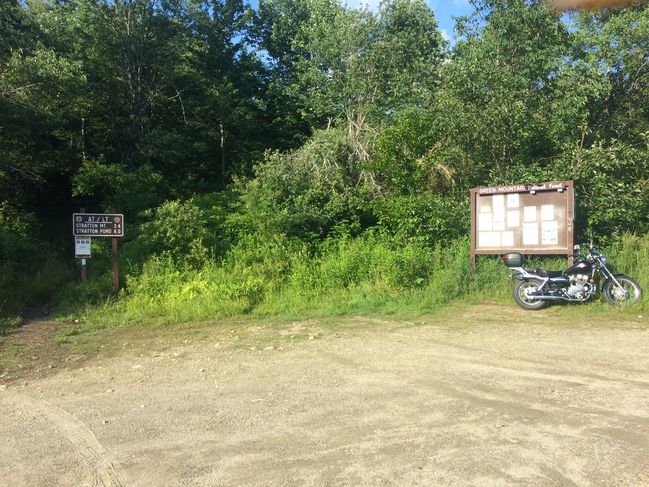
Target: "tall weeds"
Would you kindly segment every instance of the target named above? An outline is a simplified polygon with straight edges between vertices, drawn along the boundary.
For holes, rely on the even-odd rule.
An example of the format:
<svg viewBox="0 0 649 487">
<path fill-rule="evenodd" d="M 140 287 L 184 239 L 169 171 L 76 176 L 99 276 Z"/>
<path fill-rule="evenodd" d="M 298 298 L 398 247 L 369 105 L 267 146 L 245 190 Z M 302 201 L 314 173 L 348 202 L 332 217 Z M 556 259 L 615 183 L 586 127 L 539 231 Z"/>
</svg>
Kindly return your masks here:
<svg viewBox="0 0 649 487">
<path fill-rule="evenodd" d="M 168 256 L 151 258 L 144 266 L 141 274 L 129 277 L 127 289 L 119 300 L 94 309 L 87 314 L 90 320 L 118 324 L 154 322 L 165 323 L 210 319 L 247 314 L 262 316 L 305 316 L 359 313 L 423 313 L 457 300 L 482 300 L 510 302 L 511 285 L 505 267 L 497 257 L 480 257 L 476 271 L 471 267 L 468 240 L 462 239 L 432 248 L 417 243 L 403 244 L 386 237 L 369 233 L 360 237 L 333 241 L 314 252 L 299 242 L 280 237 L 267 241 L 254 238 L 243 240 L 220 262 L 209 261 L 199 269 L 181 267 Z M 615 268 L 636 278 L 646 291 L 649 287 L 649 236 L 640 237 L 628 235 L 607 250 Z M 565 266 L 564 259 L 538 259 L 529 264 L 552 268 Z"/>
</svg>

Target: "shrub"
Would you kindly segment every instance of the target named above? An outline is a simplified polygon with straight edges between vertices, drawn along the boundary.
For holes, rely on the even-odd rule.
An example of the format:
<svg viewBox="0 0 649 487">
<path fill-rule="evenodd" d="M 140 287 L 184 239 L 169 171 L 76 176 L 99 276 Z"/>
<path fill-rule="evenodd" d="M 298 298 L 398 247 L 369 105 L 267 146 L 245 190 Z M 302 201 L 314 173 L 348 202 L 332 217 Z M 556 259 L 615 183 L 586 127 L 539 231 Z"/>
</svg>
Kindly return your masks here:
<svg viewBox="0 0 649 487">
<path fill-rule="evenodd" d="M 151 220 L 140 225 L 136 243 L 146 254 L 167 255 L 180 264 L 200 267 L 211 257 L 210 252 L 205 243 L 208 235 L 206 227 L 207 219 L 204 211 L 194 204 L 192 200 L 185 201 L 173 200 L 164 203 L 154 210 L 148 210 L 143 214 Z"/>
<path fill-rule="evenodd" d="M 417 195 L 389 196 L 382 198 L 377 198 L 372 204 L 378 223 L 379 227 L 403 241 L 416 241 L 428 245 L 433 245 L 438 242 L 448 242 L 468 233 L 470 225 L 468 199 L 458 200 L 448 196 L 425 194 Z"/>
<path fill-rule="evenodd" d="M 471 266 L 468 238 L 461 238 L 431 247 L 415 241 L 405 243 L 386 234 L 367 232 L 359 237 L 327 241 L 315 251 L 299 240 L 278 236 L 269 240 L 251 236 L 238 242 L 220 263 L 208 262 L 199 268 L 180 265 L 168 255 L 152 257 L 144 266 L 141 274 L 129 276 L 127 290 L 119 301 L 91 314 L 91 319 L 98 321 L 129 322 L 175 322 L 247 314 L 312 316 L 322 314 L 389 312 L 404 310 L 416 313 L 425 312 L 458 300 L 482 299 L 511 302 L 511 284 L 506 268 L 497 256 L 481 256 L 476 271 Z M 639 237 L 627 235 L 608 250 L 615 270 L 627 273 L 638 279 L 645 290 L 649 287 L 649 236 Z M 532 259 L 528 265 L 562 269 L 566 260 L 550 257 Z"/>
<path fill-rule="evenodd" d="M 325 237 L 340 221 L 356 221 L 362 218 L 368 193 L 362 183 L 361 170 L 345 133 L 339 129 L 330 129 L 317 132 L 312 139 L 299 150 L 289 153 L 268 153 L 265 158 L 255 169 L 256 178 L 246 184 L 242 190 L 246 211 L 255 228 L 263 234 L 284 234 L 291 237 L 295 236 L 306 240 Z"/>
</svg>

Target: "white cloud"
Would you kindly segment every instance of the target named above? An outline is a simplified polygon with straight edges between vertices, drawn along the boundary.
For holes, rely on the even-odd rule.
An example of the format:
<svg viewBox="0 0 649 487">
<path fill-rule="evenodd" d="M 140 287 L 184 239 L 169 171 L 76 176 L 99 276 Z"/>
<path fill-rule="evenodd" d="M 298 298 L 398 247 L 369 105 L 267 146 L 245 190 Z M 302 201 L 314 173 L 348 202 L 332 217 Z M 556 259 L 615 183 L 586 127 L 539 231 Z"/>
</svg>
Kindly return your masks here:
<svg viewBox="0 0 649 487">
<path fill-rule="evenodd" d="M 440 29 L 440 31 L 442 38 L 448 42 L 452 41 L 451 40 L 451 37 L 447 31 L 446 29 Z"/>
</svg>

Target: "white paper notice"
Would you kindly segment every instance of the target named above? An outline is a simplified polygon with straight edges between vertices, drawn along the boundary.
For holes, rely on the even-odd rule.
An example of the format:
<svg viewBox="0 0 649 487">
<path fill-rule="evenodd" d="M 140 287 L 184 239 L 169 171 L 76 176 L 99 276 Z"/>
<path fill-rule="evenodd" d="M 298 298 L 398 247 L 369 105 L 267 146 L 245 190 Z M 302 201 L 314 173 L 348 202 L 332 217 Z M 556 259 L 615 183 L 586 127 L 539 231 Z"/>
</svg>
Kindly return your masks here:
<svg viewBox="0 0 649 487">
<path fill-rule="evenodd" d="M 538 224 L 534 223 L 523 223 L 523 246 L 530 245 L 538 245 Z"/>
<path fill-rule="evenodd" d="M 491 205 L 483 204 L 480 208 L 480 213 L 491 213 L 492 211 Z"/>
<path fill-rule="evenodd" d="M 501 246 L 504 247 L 513 247 L 514 245 L 514 232 L 510 231 L 506 231 L 501 233 Z"/>
<path fill-rule="evenodd" d="M 495 208 L 499 207 L 504 208 L 505 204 L 505 195 L 503 194 L 497 194 L 492 197 L 492 203 L 494 207 Z"/>
<path fill-rule="evenodd" d="M 518 210 L 511 210 L 507 212 L 507 227 L 510 228 L 519 227 L 520 225 L 520 211 Z"/>
<path fill-rule="evenodd" d="M 501 194 L 499 195 L 494 195 L 492 200 L 493 208 L 493 217 L 494 221 L 503 222 L 505 221 L 505 195 Z"/>
<path fill-rule="evenodd" d="M 75 237 L 75 256 L 87 257 L 91 257 L 91 237 Z"/>
<path fill-rule="evenodd" d="M 519 200 L 519 195 L 518 193 L 514 193 L 512 194 L 508 194 L 507 197 L 507 207 L 510 208 L 518 208 L 520 203 Z"/>
<path fill-rule="evenodd" d="M 542 224 L 542 245 L 554 245 L 558 244 L 558 221 L 543 221 Z"/>
<path fill-rule="evenodd" d="M 494 209 L 493 218 L 495 222 L 502 222 L 504 225 L 505 219 L 505 210 L 504 206 L 500 207 L 494 206 L 493 211 Z"/>
<path fill-rule="evenodd" d="M 500 247 L 501 241 L 501 236 L 500 232 L 479 232 L 479 248 L 494 247 Z"/>
<path fill-rule="evenodd" d="M 496 231 L 502 231 L 506 229 L 504 221 L 494 221 L 493 224 L 493 230 Z"/>
<path fill-rule="evenodd" d="M 491 231 L 493 227 L 493 222 L 492 213 L 480 213 L 478 220 L 478 231 L 480 232 L 487 231 Z"/>
<path fill-rule="evenodd" d="M 536 207 L 534 206 L 525 206 L 524 209 L 524 221 L 527 222 L 536 222 Z"/>
<path fill-rule="evenodd" d="M 541 218 L 543 221 L 554 220 L 554 205 L 542 205 L 541 208 Z"/>
</svg>

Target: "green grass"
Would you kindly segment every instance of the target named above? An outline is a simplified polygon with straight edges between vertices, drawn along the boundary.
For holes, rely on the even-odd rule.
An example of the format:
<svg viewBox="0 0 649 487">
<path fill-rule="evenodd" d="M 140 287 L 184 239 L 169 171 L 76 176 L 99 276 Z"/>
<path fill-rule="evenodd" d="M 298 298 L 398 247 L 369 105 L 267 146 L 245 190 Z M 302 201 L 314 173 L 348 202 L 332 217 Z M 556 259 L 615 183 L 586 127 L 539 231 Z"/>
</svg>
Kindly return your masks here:
<svg viewBox="0 0 649 487">
<path fill-rule="evenodd" d="M 300 243 L 280 238 L 264 242 L 251 240 L 237 247 L 221 262 L 209 262 L 199 269 L 179 267 L 168 257 L 154 257 L 145 264 L 141 273 L 128 277 L 126 290 L 116 299 L 108 299 L 96 305 L 77 310 L 77 317 L 86 322 L 110 326 L 147 326 L 250 316 L 261 318 L 293 318 L 377 314 L 401 316 L 414 316 L 437 311 L 454 303 L 495 302 L 510 305 L 513 283 L 509 279 L 507 270 L 498 257 L 480 256 L 476 271 L 471 268 L 467 241 L 463 239 L 432 249 L 419 244 L 397 242 L 371 235 L 328 243 L 314 254 Z M 616 270 L 634 276 L 645 290 L 649 289 L 649 237 L 627 236 L 606 251 Z M 567 266 L 564 258 L 537 258 L 529 261 L 529 266 L 559 269 Z M 628 310 L 615 311 L 632 314 L 646 309 L 646 292 L 642 303 Z M 586 306 L 602 311 L 606 307 L 596 302 Z M 581 312 L 587 308 L 582 305 L 573 307 Z"/>
<path fill-rule="evenodd" d="M 0 335 L 4 335 L 16 327 L 19 326 L 23 319 L 18 316 L 10 316 L 6 317 L 0 317 Z"/>
<path fill-rule="evenodd" d="M 584 305 L 555 305 L 538 312 L 525 312 L 516 306 L 511 296 L 513 284 L 505 267 L 497 257 L 480 257 L 475 273 L 470 264 L 468 243 L 462 240 L 432 249 L 420 245 L 394 242 L 372 236 L 329 243 L 316 253 L 301 244 L 283 239 L 261 242 L 250 241 L 237 248 L 222 262 L 209 262 L 200 269 L 180 267 L 167 257 L 151 258 L 141 272 L 127 277 L 127 288 L 116 298 L 105 292 L 110 286 L 109 279 L 73 288 L 86 292 L 79 298 L 95 304 L 67 308 L 64 321 L 52 336 L 35 341 L 11 335 L 0 337 L 0 368 L 6 377 L 26 377 L 33 371 L 44 373 L 52 363 L 78 366 L 98 355 L 105 356 L 132 350 L 160 350 L 190 341 L 213 337 L 225 346 L 243 350 L 290 347 L 299 342 L 337 333 L 364 333 L 378 326 L 416 326 L 420 324 L 451 327 L 459 332 L 467 332 L 474 326 L 501 326 L 544 325 L 571 328 L 610 327 L 647 327 L 647 291 L 649 287 L 649 237 L 627 236 L 607 251 L 614 269 L 635 277 L 646 291 L 641 305 L 627 309 L 611 308 L 600 299 Z M 563 268 L 566 259 L 537 258 L 528 263 L 532 267 Z M 5 321 L 8 329 L 18 323 L 15 319 Z M 73 291 L 67 298 L 69 303 L 76 301 Z"/>
</svg>

